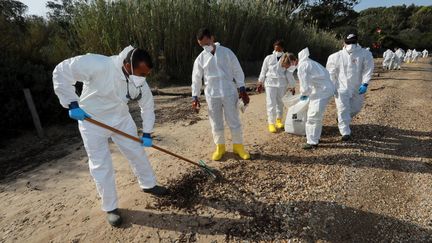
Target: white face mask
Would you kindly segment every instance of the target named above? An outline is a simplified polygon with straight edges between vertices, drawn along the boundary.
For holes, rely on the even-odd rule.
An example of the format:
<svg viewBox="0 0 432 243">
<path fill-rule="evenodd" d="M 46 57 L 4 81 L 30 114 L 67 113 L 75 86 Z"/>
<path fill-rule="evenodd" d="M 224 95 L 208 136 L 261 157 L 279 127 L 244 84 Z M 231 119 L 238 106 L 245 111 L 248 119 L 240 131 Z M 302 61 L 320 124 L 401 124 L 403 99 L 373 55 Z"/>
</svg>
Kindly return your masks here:
<svg viewBox="0 0 432 243">
<path fill-rule="evenodd" d="M 206 45 L 202 46 L 205 51 L 210 53 L 211 52 L 212 52 L 214 48 L 212 47 L 214 46 L 209 45 Z"/>
<path fill-rule="evenodd" d="M 294 72 L 297 68 L 297 66 L 295 65 L 290 65 L 292 66 L 288 67 L 287 71 L 292 72 Z"/>
<path fill-rule="evenodd" d="M 275 52 L 277 56 L 277 57 L 281 57 L 283 54 L 283 52 Z"/>
<path fill-rule="evenodd" d="M 144 77 L 134 75 L 130 75 L 129 78 L 135 85 L 136 87 L 140 87 L 141 86 L 146 82 L 146 78 Z"/>
<path fill-rule="evenodd" d="M 356 45 L 357 44 L 348 44 L 350 45 L 346 45 L 345 48 L 346 49 L 348 53 L 352 53 L 353 50 Z"/>
</svg>

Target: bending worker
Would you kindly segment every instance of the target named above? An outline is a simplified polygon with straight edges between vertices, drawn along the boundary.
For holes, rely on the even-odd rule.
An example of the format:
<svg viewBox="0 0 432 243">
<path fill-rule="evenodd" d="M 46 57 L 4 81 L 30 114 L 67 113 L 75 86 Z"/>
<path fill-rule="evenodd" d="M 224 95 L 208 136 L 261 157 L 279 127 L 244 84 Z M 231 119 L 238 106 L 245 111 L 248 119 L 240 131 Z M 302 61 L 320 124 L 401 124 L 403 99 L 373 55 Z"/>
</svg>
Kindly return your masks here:
<svg viewBox="0 0 432 243">
<path fill-rule="evenodd" d="M 114 226 L 118 226 L 123 222 L 119 212 L 114 172 L 108 140 L 110 137 L 128 161 L 138 181 L 140 187 L 144 192 L 159 196 L 168 193 L 165 188 L 157 185 L 155 175 L 142 146 L 148 147 L 152 146 L 152 139 L 150 134 L 153 129 L 155 119 L 153 97 L 145 78 L 150 72 L 153 65 L 150 55 L 145 50 L 128 47 L 117 56 L 110 57 L 93 54 L 82 55 L 68 59 L 57 65 L 53 73 L 54 90 L 59 99 L 62 106 L 69 109 L 69 116 L 78 121 L 79 128 L 89 160 L 89 168 L 95 182 L 97 190 L 102 200 L 102 210 L 107 212 L 107 221 Z M 127 104 L 129 100 L 137 100 L 141 109 L 141 114 L 143 121 L 143 128 L 142 145 L 84 120 L 91 117 L 125 132 L 133 136 L 137 136 L 137 128 L 129 112 Z M 81 96 L 76 95 L 74 86 L 77 81 L 83 82 L 83 90 Z"/>
<path fill-rule="evenodd" d="M 326 67 L 336 88 L 335 99 L 338 115 L 338 125 L 340 133 L 342 136 L 342 141 L 348 141 L 351 137 L 351 133 L 350 124 L 353 117 L 361 111 L 364 100 L 364 95 L 367 90 L 368 84 L 372 76 L 374 68 L 374 61 L 371 53 L 360 47 L 358 44 L 357 36 L 354 34 L 349 34 L 345 39 L 345 44 L 343 49 L 329 56 Z"/>
<path fill-rule="evenodd" d="M 274 50 L 272 54 L 267 56 L 264 60 L 258 82 L 258 90 L 262 90 L 263 83 L 265 85 L 267 113 L 268 121 L 268 128 L 269 132 L 274 133 L 279 129 L 283 129 L 284 125 L 282 121 L 284 106 L 282 99 L 286 92 L 289 86 L 292 93 L 295 91 L 295 80 L 292 72 L 282 67 L 280 62 L 281 58 L 284 53 L 284 45 L 283 41 L 279 40 L 273 44 Z"/>
<path fill-rule="evenodd" d="M 295 69 L 298 63 L 297 72 L 300 84 L 300 100 L 305 100 L 309 99 L 309 102 L 306 125 L 306 134 L 307 142 L 303 147 L 303 149 L 312 149 L 317 148 L 321 135 L 325 110 L 328 103 L 333 96 L 335 91 L 335 87 L 330 78 L 329 72 L 320 64 L 309 58 L 309 49 L 305 47 L 299 54 L 299 60 L 292 54 L 285 54 L 282 63 L 283 67 L 289 69 Z"/>
<path fill-rule="evenodd" d="M 245 150 L 243 144 L 243 139 L 242 128 L 239 116 L 238 104 L 239 100 L 239 95 L 245 105 L 249 104 L 249 98 L 246 92 L 244 80 L 244 74 L 237 58 L 231 50 L 219 44 L 214 42 L 214 37 L 208 29 L 205 28 L 198 30 L 197 37 L 198 44 L 204 49 L 195 60 L 193 68 L 192 79 L 192 91 L 193 101 L 192 106 L 198 113 L 200 106 L 199 99 L 203 78 L 205 85 L 205 95 L 208 106 L 208 113 L 213 135 L 214 142 L 216 145 L 216 149 L 211 158 L 216 161 L 220 160 L 226 151 L 225 145 L 224 128 L 224 117 L 231 131 L 233 146 L 233 152 L 237 154 L 243 159 L 250 159 L 250 155 Z"/>
</svg>

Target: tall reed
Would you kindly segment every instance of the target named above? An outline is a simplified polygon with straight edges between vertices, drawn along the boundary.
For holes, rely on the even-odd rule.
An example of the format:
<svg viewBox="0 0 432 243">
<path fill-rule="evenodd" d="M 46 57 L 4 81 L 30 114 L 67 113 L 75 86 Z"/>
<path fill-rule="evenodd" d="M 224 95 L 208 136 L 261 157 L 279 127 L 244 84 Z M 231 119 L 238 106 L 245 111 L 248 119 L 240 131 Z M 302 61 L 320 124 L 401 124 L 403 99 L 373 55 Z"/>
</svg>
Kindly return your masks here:
<svg viewBox="0 0 432 243">
<path fill-rule="evenodd" d="M 313 27 L 306 27 L 297 19 L 289 19 L 290 6 L 278 4 L 273 1 L 251 0 L 119 0 L 113 1 L 99 0 L 83 1 L 77 3 L 75 12 L 73 16 L 73 26 L 77 35 L 77 39 L 81 52 L 93 52 L 109 55 L 117 53 L 129 43 L 146 49 L 156 58 L 156 73 L 161 72 L 173 83 L 189 83 L 194 59 L 203 50 L 197 45 L 195 34 L 198 29 L 204 26 L 209 27 L 215 34 L 217 40 L 234 51 L 243 65 L 248 63 L 259 62 L 272 51 L 272 44 L 276 39 L 280 38 L 286 41 L 288 51 L 297 52 L 307 45 L 310 49 L 313 57 L 320 61 L 325 61 L 328 55 L 337 49 L 339 43 L 332 33 L 320 31 Z M 258 64 L 254 70 L 247 70 L 246 75 L 253 75 L 259 72 Z"/>
</svg>

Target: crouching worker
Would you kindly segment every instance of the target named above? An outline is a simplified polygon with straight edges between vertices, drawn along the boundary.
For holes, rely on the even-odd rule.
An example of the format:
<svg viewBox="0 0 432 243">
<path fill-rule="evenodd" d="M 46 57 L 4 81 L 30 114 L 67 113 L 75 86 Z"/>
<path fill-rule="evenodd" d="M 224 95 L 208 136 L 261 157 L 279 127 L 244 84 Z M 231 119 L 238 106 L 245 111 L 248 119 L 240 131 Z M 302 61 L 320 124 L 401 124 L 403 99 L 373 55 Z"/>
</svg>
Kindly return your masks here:
<svg viewBox="0 0 432 243">
<path fill-rule="evenodd" d="M 309 58 L 309 52 L 308 48 L 304 48 L 299 54 L 298 60 L 293 54 L 288 54 L 288 58 L 284 58 L 282 65 L 286 68 L 295 67 L 297 66 L 299 82 L 300 82 L 300 99 L 305 100 L 309 99 L 306 127 L 306 134 L 307 142 L 303 147 L 303 149 L 312 149 L 317 148 L 320 139 L 323 123 L 324 112 L 328 103 L 333 96 L 335 91 L 334 85 L 330 78 L 329 72 L 321 65 Z"/>
<path fill-rule="evenodd" d="M 284 52 L 284 43 L 282 40 L 278 40 L 273 44 L 274 50 L 272 54 L 267 56 L 264 60 L 257 84 L 258 90 L 262 90 L 262 86 L 265 85 L 266 95 L 266 103 L 268 122 L 268 130 L 272 133 L 276 133 L 278 129 L 283 129 L 284 125 L 282 120 L 284 108 L 284 105 L 282 101 L 283 96 L 286 94 L 288 86 L 293 94 L 295 91 L 295 80 L 291 71 L 281 67 L 281 59 Z"/>
<path fill-rule="evenodd" d="M 90 54 L 74 57 L 66 60 L 57 65 L 53 73 L 54 90 L 59 99 L 62 106 L 69 109 L 69 116 L 78 121 L 79 128 L 88 157 L 90 173 L 95 181 L 97 190 L 102 200 L 102 210 L 107 212 L 107 221 L 114 226 L 118 226 L 123 222 L 118 209 L 118 203 L 115 182 L 114 170 L 109 147 L 108 139 L 111 138 L 128 161 L 138 181 L 140 187 L 144 192 L 159 196 L 166 194 L 167 190 L 163 187 L 157 185 L 155 175 L 144 150 L 142 146 L 148 147 L 152 146 L 151 133 L 153 129 L 155 118 L 153 97 L 145 78 L 150 72 L 152 68 L 152 60 L 149 54 L 141 49 L 135 49 L 129 46 L 117 56 L 108 57 L 94 54 Z M 137 128 L 129 112 L 127 104 L 129 100 L 136 100 L 139 104 L 143 121 L 143 128 L 142 145 L 84 120 L 90 117 L 129 134 L 137 137 Z M 78 81 L 83 82 L 83 90 L 81 96 L 77 96 L 73 85 Z"/>
<path fill-rule="evenodd" d="M 233 152 L 245 160 L 250 159 L 250 155 L 245 150 L 243 144 L 243 139 L 242 128 L 239 116 L 238 103 L 240 97 L 246 106 L 250 101 L 245 89 L 244 74 L 237 58 L 231 50 L 214 41 L 214 37 L 208 29 L 204 28 L 198 31 L 197 36 L 198 44 L 204 49 L 195 60 L 193 68 L 192 79 L 192 92 L 193 100 L 192 107 L 198 112 L 200 107 L 199 100 L 203 79 L 205 84 L 205 95 L 208 106 L 208 110 L 209 120 L 212 128 L 213 138 L 216 145 L 216 150 L 212 156 L 212 160 L 218 161 L 222 158 L 226 151 L 224 133 L 224 117 L 231 131 L 233 146 Z"/>
</svg>

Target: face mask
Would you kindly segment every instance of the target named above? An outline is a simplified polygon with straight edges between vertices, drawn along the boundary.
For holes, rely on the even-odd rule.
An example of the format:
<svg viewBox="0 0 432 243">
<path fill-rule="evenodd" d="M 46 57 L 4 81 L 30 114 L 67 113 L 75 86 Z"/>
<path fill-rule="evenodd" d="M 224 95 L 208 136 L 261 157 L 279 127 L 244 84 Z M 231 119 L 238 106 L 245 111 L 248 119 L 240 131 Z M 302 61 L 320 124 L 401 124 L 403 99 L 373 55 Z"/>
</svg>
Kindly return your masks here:
<svg viewBox="0 0 432 243">
<path fill-rule="evenodd" d="M 295 65 L 291 65 L 287 70 L 287 71 L 292 72 L 294 72 L 297 68 L 297 66 Z"/>
<path fill-rule="evenodd" d="M 140 87 L 141 86 L 146 82 L 146 78 L 144 77 L 134 75 L 130 75 L 129 78 L 135 85 L 136 87 Z"/>
<path fill-rule="evenodd" d="M 209 52 L 209 53 L 213 51 L 213 46 L 209 45 L 205 45 L 204 47 L 203 45 L 203 49 L 207 52 Z"/>
<path fill-rule="evenodd" d="M 277 57 L 281 57 L 283 54 L 283 52 L 275 52 L 277 56 Z"/>
<path fill-rule="evenodd" d="M 352 53 L 353 50 L 356 45 L 354 44 L 349 44 L 351 45 L 346 45 L 345 48 L 346 49 L 348 53 Z"/>
</svg>

